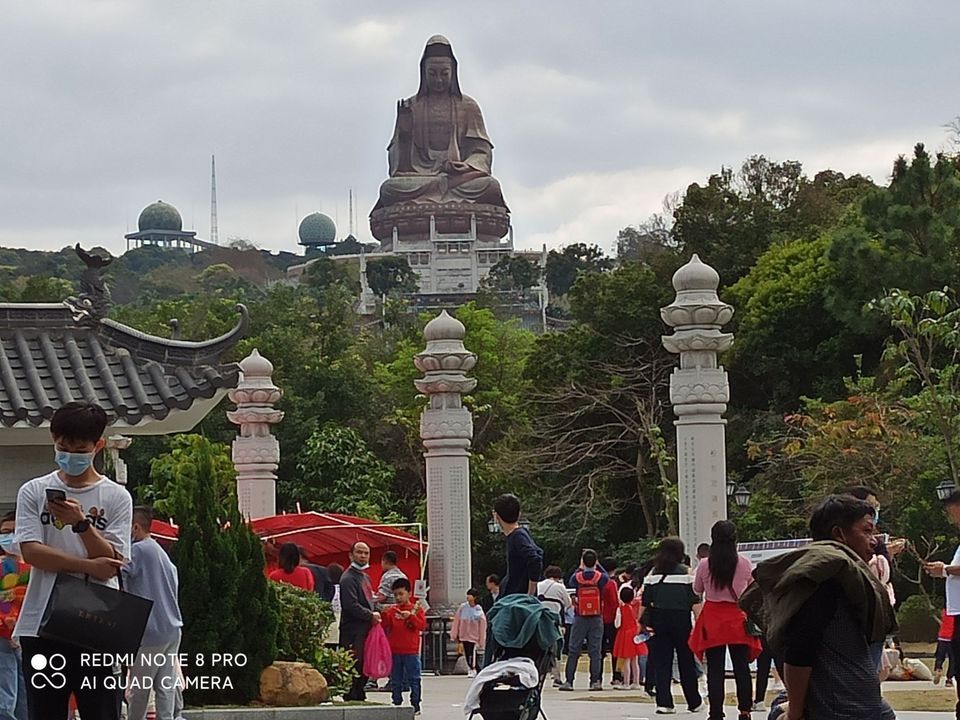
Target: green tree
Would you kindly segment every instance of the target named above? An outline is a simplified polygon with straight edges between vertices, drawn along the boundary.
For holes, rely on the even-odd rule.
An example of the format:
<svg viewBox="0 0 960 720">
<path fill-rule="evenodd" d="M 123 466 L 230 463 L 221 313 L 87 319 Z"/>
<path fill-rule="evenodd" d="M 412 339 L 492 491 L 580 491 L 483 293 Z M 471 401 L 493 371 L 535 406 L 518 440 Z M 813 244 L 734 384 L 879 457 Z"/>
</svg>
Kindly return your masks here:
<svg viewBox="0 0 960 720">
<path fill-rule="evenodd" d="M 508 256 L 503 258 L 494 265 L 482 282 L 482 286 L 495 291 L 518 292 L 522 293 L 528 289 L 537 285 L 540 281 L 540 267 L 523 256 Z"/>
<path fill-rule="evenodd" d="M 197 494 L 197 485 L 202 482 L 211 485 L 207 490 L 214 499 L 212 511 L 224 521 L 231 516 L 237 506 L 236 487 L 236 471 L 226 445 L 215 443 L 200 435 L 184 434 L 171 437 L 169 443 L 169 451 L 155 458 L 150 465 L 151 484 L 138 487 L 138 499 L 153 506 L 159 515 L 180 519 L 188 514 Z M 202 457 L 202 464 L 197 460 Z"/>
<path fill-rule="evenodd" d="M 309 265 L 304 275 L 303 282 L 310 287 L 319 290 L 335 285 L 339 285 L 355 294 L 359 292 L 359 282 L 351 277 L 350 273 L 344 263 L 339 263 L 327 256 L 320 256 Z"/>
<path fill-rule="evenodd" d="M 366 443 L 357 431 L 328 422 L 309 437 L 299 456 L 298 473 L 295 479 L 280 480 L 281 492 L 292 501 L 299 501 L 304 509 L 313 509 L 325 512 L 337 512 L 382 520 L 391 518 L 396 505 L 392 491 L 394 475 L 393 469 L 371 452 Z"/>
<path fill-rule="evenodd" d="M 879 354 L 879 340 L 854 333 L 828 310 L 829 287 L 835 280 L 836 268 L 827 257 L 829 237 L 822 237 L 814 240 L 796 240 L 775 244 L 762 254 L 750 271 L 725 293 L 725 298 L 736 308 L 735 343 L 729 363 L 738 405 L 787 411 L 795 410 L 802 396 L 822 396 L 831 399 L 839 398 L 844 392 L 843 378 L 856 372 L 855 354 L 870 353 L 875 359 Z"/>
<path fill-rule="evenodd" d="M 56 277 L 30 276 L 24 280 L 16 298 L 17 302 L 27 303 L 60 302 L 74 293 L 73 285 L 66 280 Z"/>
<path fill-rule="evenodd" d="M 727 167 L 709 178 L 705 187 L 693 182 L 687 189 L 681 203 L 674 213 L 673 235 L 687 255 L 696 253 L 717 270 L 724 285 L 732 284 L 745 275 L 758 257 L 766 250 L 778 234 L 789 228 L 793 203 L 799 192 L 802 176 L 800 164 L 793 161 L 774 163 L 761 156 L 753 156 L 745 161 L 737 174 Z"/>
<path fill-rule="evenodd" d="M 636 226 L 629 226 L 620 230 L 617 237 L 616 250 L 617 259 L 621 262 L 642 262 L 649 263 L 662 254 L 674 251 L 674 244 L 670 229 L 663 215 L 652 215 L 646 222 Z"/>
<path fill-rule="evenodd" d="M 863 314 L 864 304 L 884 294 L 887 289 L 897 287 L 914 294 L 921 294 L 957 283 L 960 254 L 960 158 L 941 154 L 932 159 L 922 144 L 917 144 L 910 163 L 902 156 L 895 162 L 890 186 L 870 191 L 863 200 L 859 214 L 851 216 L 834 231 L 828 256 L 836 268 L 835 280 L 829 287 L 830 311 L 852 329 L 865 333 L 880 331 L 877 314 Z"/>
<path fill-rule="evenodd" d="M 386 257 L 367 261 L 367 281 L 372 291 L 381 297 L 393 294 L 409 294 L 417 292 L 419 286 L 417 275 L 410 267 L 406 259 L 401 257 Z"/>
<path fill-rule="evenodd" d="M 239 517 L 235 503 L 229 516 L 218 515 L 221 509 L 216 489 L 218 485 L 217 455 L 213 444 L 196 441 L 186 457 L 181 457 L 180 469 L 192 478 L 185 486 L 190 491 L 178 516 L 180 534 L 171 554 L 179 572 L 179 603 L 184 622 L 182 651 L 193 657 L 201 655 L 209 660 L 212 653 L 249 652 L 248 666 L 236 674 L 237 681 L 232 689 L 185 692 L 186 699 L 193 704 L 247 703 L 258 695 L 259 673 L 271 662 L 276 640 L 276 601 L 265 581 L 254 578 L 256 571 L 263 575 L 262 549 L 254 550 L 250 540 L 250 532 Z M 229 522 L 232 529 L 224 530 L 224 524 Z"/>
<path fill-rule="evenodd" d="M 960 449 L 957 442 L 960 437 L 960 309 L 950 287 L 918 296 L 896 289 L 871 306 L 880 309 L 898 332 L 899 339 L 890 343 L 886 356 L 898 365 L 897 374 L 902 382 L 917 388 L 916 393 L 909 402 L 925 426 L 939 435 L 938 445 L 946 455 L 950 477 L 956 486 L 960 486 Z"/>
<path fill-rule="evenodd" d="M 552 295 L 558 296 L 566 295 L 570 290 L 581 273 L 596 273 L 608 271 L 613 265 L 613 261 L 605 256 L 601 248 L 596 245 L 587 245 L 583 243 L 567 245 L 559 252 L 554 250 L 550 251 L 547 258 L 545 274 L 547 287 Z"/>
</svg>

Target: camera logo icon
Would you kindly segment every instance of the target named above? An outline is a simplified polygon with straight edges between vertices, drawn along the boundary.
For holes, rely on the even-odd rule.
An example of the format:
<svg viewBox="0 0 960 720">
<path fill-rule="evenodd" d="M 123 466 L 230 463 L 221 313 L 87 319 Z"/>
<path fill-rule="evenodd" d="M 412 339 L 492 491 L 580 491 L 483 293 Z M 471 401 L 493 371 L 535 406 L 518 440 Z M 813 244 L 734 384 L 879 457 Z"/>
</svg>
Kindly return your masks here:
<svg viewBox="0 0 960 720">
<path fill-rule="evenodd" d="M 30 665 L 34 672 L 31 674 L 30 681 L 33 688 L 37 690 L 47 688 L 60 690 L 66 686 L 66 675 L 62 672 L 66 666 L 66 659 L 63 654 L 53 653 L 48 657 L 40 652 L 30 657 Z"/>
</svg>

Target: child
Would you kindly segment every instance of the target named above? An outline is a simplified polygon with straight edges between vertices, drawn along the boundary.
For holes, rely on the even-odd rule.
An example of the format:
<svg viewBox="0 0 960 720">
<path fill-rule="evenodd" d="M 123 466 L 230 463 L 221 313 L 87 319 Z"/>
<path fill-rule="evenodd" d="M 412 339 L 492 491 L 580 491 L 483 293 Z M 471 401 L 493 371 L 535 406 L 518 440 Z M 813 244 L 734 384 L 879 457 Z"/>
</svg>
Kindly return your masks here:
<svg viewBox="0 0 960 720">
<path fill-rule="evenodd" d="M 400 706 L 403 700 L 402 693 L 404 688 L 409 687 L 415 716 L 419 716 L 421 711 L 421 679 L 420 646 L 421 633 L 427 627 L 424 612 L 418 603 L 411 602 L 411 584 L 407 578 L 399 578 L 393 582 L 392 587 L 396 604 L 388 607 L 383 613 L 382 622 L 390 644 L 392 655 L 392 669 L 390 681 L 393 705 Z"/>
<path fill-rule="evenodd" d="M 641 637 L 639 621 L 640 601 L 632 587 L 627 584 L 620 589 L 620 604 L 615 625 L 618 629 L 614 645 L 614 654 L 624 665 L 622 685 L 614 686 L 619 689 L 637 690 L 642 682 L 640 662 L 641 657 L 646 665 L 647 646 L 645 641 L 637 642 Z"/>
<path fill-rule="evenodd" d="M 957 674 L 956 661 L 952 653 L 951 642 L 954 626 L 954 616 L 947 615 L 946 609 L 942 613 L 935 657 L 933 684 L 939 685 L 943 675 L 944 660 L 948 661 L 946 686 L 951 686 L 953 682 L 953 677 Z"/>
<path fill-rule="evenodd" d="M 451 632 L 451 639 L 459 644 L 458 650 L 465 655 L 468 668 L 468 677 L 475 677 L 477 670 L 477 647 L 483 652 L 487 629 L 487 623 L 484 611 L 478 603 L 479 591 L 471 588 L 466 595 L 467 601 L 458 608 L 454 617 Z"/>
</svg>

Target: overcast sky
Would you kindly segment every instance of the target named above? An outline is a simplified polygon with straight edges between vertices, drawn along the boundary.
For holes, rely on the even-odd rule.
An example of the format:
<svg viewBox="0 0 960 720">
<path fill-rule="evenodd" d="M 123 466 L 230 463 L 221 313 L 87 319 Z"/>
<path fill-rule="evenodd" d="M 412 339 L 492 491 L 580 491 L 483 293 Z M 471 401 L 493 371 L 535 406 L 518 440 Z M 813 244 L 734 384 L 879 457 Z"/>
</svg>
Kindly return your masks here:
<svg viewBox="0 0 960 720">
<path fill-rule="evenodd" d="M 955 0 L 912 2 L 812 0 L 801 2 L 568 1 L 398 2 L 95 0 L 0 0 L 0 245 L 52 250 L 76 242 L 121 251 L 142 207 L 159 198 L 180 208 L 187 229 L 209 236 L 210 155 L 216 153 L 220 238 L 244 237 L 267 249 L 295 251 L 298 219 L 316 209 L 335 217 L 342 237 L 348 232 L 347 189 L 355 189 L 360 239 L 370 239 L 367 218 L 387 169 L 386 146 L 392 133 L 396 100 L 416 92 L 419 60 L 427 37 L 439 32 L 449 37 L 458 58 L 461 89 L 479 102 L 495 148 L 493 169 L 510 207 L 518 248 L 592 241 L 610 249 L 619 229 L 659 210 L 663 197 L 753 154 L 801 161 L 809 175 L 827 167 L 885 182 L 895 157 L 920 141 L 937 150 L 949 142 L 942 126 L 960 113 L 957 44 L 960 22 Z"/>
</svg>

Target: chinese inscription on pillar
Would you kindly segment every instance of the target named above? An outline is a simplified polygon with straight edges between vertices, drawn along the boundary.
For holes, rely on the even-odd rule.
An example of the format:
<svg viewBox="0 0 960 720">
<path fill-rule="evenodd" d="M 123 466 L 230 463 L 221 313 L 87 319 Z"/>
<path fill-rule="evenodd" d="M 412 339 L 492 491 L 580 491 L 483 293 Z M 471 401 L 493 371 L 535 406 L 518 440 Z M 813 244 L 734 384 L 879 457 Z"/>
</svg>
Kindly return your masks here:
<svg viewBox="0 0 960 720">
<path fill-rule="evenodd" d="M 690 261 L 676 272 L 673 278 L 676 300 L 660 311 L 663 321 L 674 329 L 674 334 L 662 338 L 664 348 L 680 356 L 680 367 L 674 370 L 670 384 L 670 395 L 676 416 L 680 534 L 690 554 L 699 542 L 709 542 L 711 526 L 726 517 L 725 421 L 722 417 L 729 399 L 729 388 L 726 370 L 718 364 L 718 355 L 732 347 L 733 335 L 721 332 L 721 327 L 732 319 L 734 309 L 718 298 L 719 275 L 694 254 Z"/>
<path fill-rule="evenodd" d="M 417 389 L 430 399 L 421 416 L 421 437 L 424 448 L 427 484 L 427 525 L 429 544 L 428 568 L 431 605 L 440 611 L 457 607 L 471 584 L 471 559 L 469 449 L 473 433 L 471 412 L 462 405 L 462 396 L 475 388 L 476 380 L 465 375 L 476 365 L 477 357 L 463 346 L 465 327 L 458 321 L 443 311 L 425 327 L 426 349 L 415 357 L 414 363 L 425 376 L 415 381 Z"/>
</svg>

